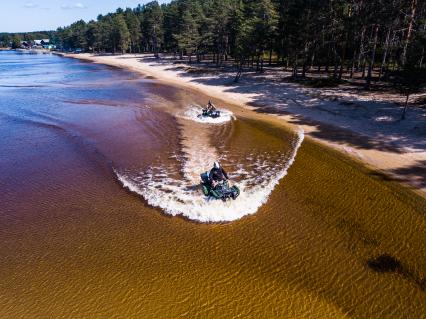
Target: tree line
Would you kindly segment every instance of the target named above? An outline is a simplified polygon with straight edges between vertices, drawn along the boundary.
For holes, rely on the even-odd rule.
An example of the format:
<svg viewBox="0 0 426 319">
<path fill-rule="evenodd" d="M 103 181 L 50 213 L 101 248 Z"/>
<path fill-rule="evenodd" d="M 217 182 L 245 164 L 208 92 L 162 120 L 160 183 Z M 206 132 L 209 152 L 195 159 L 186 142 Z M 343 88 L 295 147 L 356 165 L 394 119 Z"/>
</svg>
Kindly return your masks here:
<svg viewBox="0 0 426 319">
<path fill-rule="evenodd" d="M 80 49 L 93 52 L 129 53 L 152 52 L 157 56 L 161 52 L 172 53 L 191 62 L 209 59 L 219 66 L 230 60 L 241 71 L 247 67 L 261 72 L 265 65 L 281 65 L 292 71 L 293 77 L 305 77 L 306 72 L 327 72 L 334 79 L 341 79 L 343 75 L 351 78 L 355 74 L 365 79 L 368 88 L 373 78 L 386 80 L 394 72 L 408 67 L 425 70 L 426 24 L 426 2 L 418 0 L 214 0 L 175 0 L 161 5 L 156 1 L 134 8 L 118 9 L 113 13 L 98 16 L 96 20 L 87 22 L 80 20 L 67 27 L 59 28 L 54 35 L 58 46 L 65 50 Z"/>
<path fill-rule="evenodd" d="M 36 32 L 13 33 L 0 33 L 0 47 L 10 47 L 14 49 L 21 47 L 21 41 L 26 41 L 30 42 L 35 40 L 44 39 L 49 39 L 54 41 L 58 41 L 56 37 L 57 32 L 53 31 L 34 31 Z"/>
<path fill-rule="evenodd" d="M 261 71 L 265 62 L 283 64 L 293 69 L 294 75 L 304 75 L 307 70 L 314 68 L 332 70 L 333 76 L 341 79 L 343 72 L 362 72 L 366 78 L 370 78 L 374 66 L 378 67 L 380 77 L 385 75 L 387 70 L 401 67 L 408 63 L 425 68 L 426 28 L 426 5 L 424 1 L 411 0 L 197 0 L 176 0 L 160 6 L 156 1 L 130 9 L 119 9 L 114 13 L 98 16 L 97 20 L 88 22 L 78 21 L 67 27 L 57 29 L 57 38 L 64 49 L 81 48 L 88 51 L 120 53 L 153 52 L 169 52 L 200 61 L 209 54 L 218 65 L 231 58 L 242 66 L 249 65 Z"/>
</svg>

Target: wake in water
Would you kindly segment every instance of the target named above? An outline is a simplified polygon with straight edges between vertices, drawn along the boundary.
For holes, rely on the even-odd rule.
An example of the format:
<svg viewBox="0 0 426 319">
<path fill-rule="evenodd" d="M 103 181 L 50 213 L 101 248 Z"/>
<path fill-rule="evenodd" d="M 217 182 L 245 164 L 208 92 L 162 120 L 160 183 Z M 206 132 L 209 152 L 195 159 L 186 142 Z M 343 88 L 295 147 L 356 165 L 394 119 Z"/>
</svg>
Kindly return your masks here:
<svg viewBox="0 0 426 319">
<path fill-rule="evenodd" d="M 216 149 L 206 147 L 201 151 L 195 142 L 191 146 L 184 148 L 185 157 L 180 166 L 166 167 L 161 164 L 152 166 L 148 170 L 136 174 L 129 172 L 122 172 L 116 171 L 117 176 L 123 186 L 134 192 L 139 194 L 151 205 L 163 209 L 165 213 L 175 216 L 182 215 L 192 220 L 203 222 L 214 222 L 233 221 L 255 213 L 267 200 L 275 187 L 286 174 L 293 163 L 304 138 L 304 131 L 300 130 L 292 142 L 292 150 L 288 153 L 277 153 L 273 154 L 263 153 L 250 155 L 250 163 L 246 165 L 231 162 L 232 160 L 225 155 L 221 156 L 225 166 L 232 165 L 238 169 L 230 175 L 231 180 L 237 180 L 241 193 L 237 200 L 225 202 L 217 200 L 210 200 L 203 195 L 199 187 L 199 174 L 210 168 L 212 158 L 217 158 Z"/>
<path fill-rule="evenodd" d="M 224 109 L 218 109 L 220 112 L 220 117 L 215 118 L 204 116 L 199 116 L 202 114 L 202 110 L 203 108 L 199 106 L 190 106 L 181 117 L 185 119 L 201 123 L 212 124 L 220 124 L 235 120 L 235 115 L 234 117 L 233 113 L 228 110 Z"/>
</svg>

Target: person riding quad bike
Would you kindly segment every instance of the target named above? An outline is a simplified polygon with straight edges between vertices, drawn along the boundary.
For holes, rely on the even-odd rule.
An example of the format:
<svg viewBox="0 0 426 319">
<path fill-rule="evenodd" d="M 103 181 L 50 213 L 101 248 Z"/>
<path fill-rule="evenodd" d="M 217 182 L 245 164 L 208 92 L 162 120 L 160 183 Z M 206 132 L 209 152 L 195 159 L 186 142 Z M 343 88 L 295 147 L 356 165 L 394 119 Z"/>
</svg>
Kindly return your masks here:
<svg viewBox="0 0 426 319">
<path fill-rule="evenodd" d="M 201 183 L 203 190 L 204 195 L 211 197 L 215 199 L 221 199 L 225 201 L 230 198 L 235 199 L 239 196 L 240 192 L 239 188 L 235 184 L 230 188 L 228 181 L 228 176 L 225 170 L 221 166 L 218 162 L 214 162 L 213 168 L 208 172 L 201 174 Z"/>
<path fill-rule="evenodd" d="M 213 103 L 209 99 L 207 106 L 202 111 L 202 115 L 198 115 L 201 116 L 216 118 L 220 116 L 220 112 Z"/>
<path fill-rule="evenodd" d="M 207 105 L 206 109 L 208 112 L 215 111 L 216 111 L 216 107 L 215 106 L 211 101 L 212 100 L 209 100 Z"/>
<path fill-rule="evenodd" d="M 209 179 L 211 183 L 213 189 L 215 189 L 219 182 L 227 181 L 229 178 L 225 170 L 220 166 L 219 162 L 215 161 L 213 167 L 210 171 L 209 175 Z"/>
</svg>

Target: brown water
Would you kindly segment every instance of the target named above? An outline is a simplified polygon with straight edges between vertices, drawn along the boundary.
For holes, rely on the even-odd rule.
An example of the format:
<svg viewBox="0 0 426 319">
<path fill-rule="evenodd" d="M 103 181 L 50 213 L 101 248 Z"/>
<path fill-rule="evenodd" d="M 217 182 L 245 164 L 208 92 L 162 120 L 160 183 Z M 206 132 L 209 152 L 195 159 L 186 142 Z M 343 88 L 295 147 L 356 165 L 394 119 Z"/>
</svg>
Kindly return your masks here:
<svg viewBox="0 0 426 319">
<path fill-rule="evenodd" d="M 192 121 L 187 112 L 208 98 L 196 93 L 162 85 L 126 72 L 49 56 L 15 56 L 0 56 L 0 69 L 8 63 L 0 80 L 0 204 L 0 318 L 235 318 L 340 318 L 424 318 L 426 310 L 426 203 L 424 199 L 339 155 L 307 140 L 300 145 L 300 137 L 259 115 L 235 110 L 235 120 L 215 125 Z M 232 203 L 206 202 L 196 185 L 198 174 L 218 156 L 243 190 L 242 196 Z M 134 189 L 130 193 L 117 178 L 121 176 Z M 227 223 L 200 223 L 218 216 Z M 51 73 L 45 75 L 46 63 Z"/>
</svg>

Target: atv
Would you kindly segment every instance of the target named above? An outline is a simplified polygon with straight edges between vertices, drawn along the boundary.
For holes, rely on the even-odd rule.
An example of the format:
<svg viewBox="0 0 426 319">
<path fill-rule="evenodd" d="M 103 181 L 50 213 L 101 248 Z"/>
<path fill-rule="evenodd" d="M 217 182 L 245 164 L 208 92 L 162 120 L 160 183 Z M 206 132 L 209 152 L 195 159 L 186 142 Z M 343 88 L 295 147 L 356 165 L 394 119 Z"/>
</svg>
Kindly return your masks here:
<svg viewBox="0 0 426 319">
<path fill-rule="evenodd" d="M 221 113 L 219 110 L 213 110 L 203 109 L 202 112 L 203 113 L 198 116 L 201 117 L 207 117 L 216 118 L 220 117 Z"/>
<path fill-rule="evenodd" d="M 216 199 L 220 199 L 226 201 L 229 199 L 236 199 L 240 195 L 240 191 L 238 187 L 234 185 L 230 187 L 228 181 L 226 180 L 221 181 L 217 186 L 213 188 L 207 172 L 201 174 L 201 184 L 204 195 L 210 198 Z"/>
</svg>

